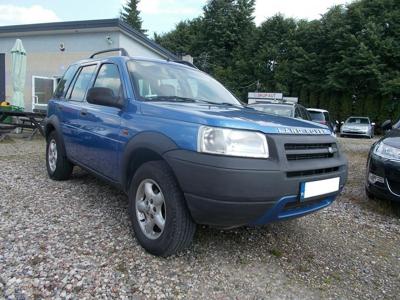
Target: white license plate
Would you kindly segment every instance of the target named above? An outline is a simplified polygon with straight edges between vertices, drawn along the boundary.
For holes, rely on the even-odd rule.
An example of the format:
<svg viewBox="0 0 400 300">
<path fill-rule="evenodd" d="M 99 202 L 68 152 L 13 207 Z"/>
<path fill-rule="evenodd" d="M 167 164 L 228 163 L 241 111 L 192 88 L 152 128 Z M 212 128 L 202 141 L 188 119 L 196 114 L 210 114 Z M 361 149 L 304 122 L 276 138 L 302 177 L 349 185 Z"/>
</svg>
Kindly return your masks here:
<svg viewBox="0 0 400 300">
<path fill-rule="evenodd" d="M 310 182 L 306 182 L 301 184 L 301 193 L 300 198 L 302 199 L 306 199 L 322 195 L 333 193 L 339 191 L 340 180 L 340 176 L 339 177 L 329 179 Z"/>
</svg>

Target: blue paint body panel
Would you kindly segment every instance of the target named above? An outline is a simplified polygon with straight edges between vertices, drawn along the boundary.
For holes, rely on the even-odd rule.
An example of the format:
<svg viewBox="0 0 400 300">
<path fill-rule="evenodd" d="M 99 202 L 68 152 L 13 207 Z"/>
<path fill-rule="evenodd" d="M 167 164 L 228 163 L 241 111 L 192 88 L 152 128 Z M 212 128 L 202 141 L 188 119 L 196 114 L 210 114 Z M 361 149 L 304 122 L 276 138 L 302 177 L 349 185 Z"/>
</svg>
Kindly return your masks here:
<svg viewBox="0 0 400 300">
<path fill-rule="evenodd" d="M 86 100 L 80 101 L 73 101 L 66 99 L 71 87 L 66 87 L 63 95 L 49 101 L 47 123 L 56 122 L 60 124 L 58 128 L 63 139 L 67 156 L 72 161 L 119 185 L 126 191 L 128 181 L 126 169 L 129 162 L 129 151 L 135 149 L 135 139 L 144 134 L 162 139 L 164 144 L 169 140 L 167 148 L 147 149 L 156 151 L 162 158 L 170 150 L 183 150 L 189 153 L 198 153 L 198 134 L 200 126 L 209 126 L 254 131 L 265 134 L 268 138 L 286 136 L 291 137 L 298 136 L 298 143 L 314 138 L 317 143 L 319 137 L 334 142 L 329 129 L 324 125 L 297 119 L 269 115 L 249 108 L 224 105 L 216 105 L 198 102 L 161 102 L 141 101 L 137 96 L 127 66 L 127 61 L 133 58 L 121 57 L 109 57 L 109 58 L 80 61 L 73 66 L 77 69 L 86 65 L 96 65 L 96 70 L 88 87 L 92 87 L 98 71 L 102 64 L 107 63 L 115 64 L 118 68 L 122 84 L 124 104 L 122 108 L 90 104 Z M 254 224 L 262 224 L 303 215 L 317 210 L 327 206 L 333 201 L 334 197 L 323 199 L 317 205 L 294 211 L 282 211 L 283 206 L 300 195 L 294 195 L 289 197 L 282 193 L 282 199 L 276 199 L 276 205 L 261 216 Z M 284 161 L 283 155 L 275 158 L 271 156 L 271 162 L 276 162 L 283 174 L 292 168 L 295 172 L 299 167 L 299 163 Z M 135 58 L 142 61 L 152 61 L 176 67 L 178 64 L 172 62 L 142 59 Z M 278 143 L 272 142 L 271 149 L 278 153 L 285 150 L 272 147 L 278 147 Z M 185 193 L 190 194 L 190 184 L 180 185 Z M 146 141 L 145 145 L 157 145 L 158 141 L 153 139 Z M 347 172 L 346 164 L 341 161 L 341 172 Z M 324 161 L 317 162 L 319 170 L 325 168 Z M 330 167 L 334 163 L 331 161 L 325 165 Z M 76 75 L 69 85 L 73 86 Z M 183 182 L 182 178 L 177 178 L 178 182 Z M 183 69 L 189 66 L 178 65 Z M 244 165 L 243 170 L 251 168 Z M 234 166 L 226 165 L 227 169 Z M 212 160 L 216 158 L 209 156 Z M 251 159 L 246 160 L 251 163 Z"/>
</svg>

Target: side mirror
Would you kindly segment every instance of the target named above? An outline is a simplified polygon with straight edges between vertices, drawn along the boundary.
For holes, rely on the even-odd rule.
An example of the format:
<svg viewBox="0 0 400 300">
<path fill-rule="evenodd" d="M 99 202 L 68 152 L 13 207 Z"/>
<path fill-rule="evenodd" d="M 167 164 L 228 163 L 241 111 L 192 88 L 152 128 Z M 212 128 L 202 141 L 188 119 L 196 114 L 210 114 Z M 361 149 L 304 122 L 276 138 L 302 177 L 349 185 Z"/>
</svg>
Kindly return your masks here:
<svg viewBox="0 0 400 300">
<path fill-rule="evenodd" d="M 116 97 L 111 89 L 102 87 L 94 87 L 89 89 L 87 95 L 86 99 L 88 103 L 112 107 L 120 108 L 124 107 L 120 97 Z"/>
<path fill-rule="evenodd" d="M 382 123 L 381 128 L 386 131 L 391 130 L 392 128 L 392 124 L 391 120 L 386 120 L 386 121 Z"/>
<path fill-rule="evenodd" d="M 334 122 L 337 124 L 339 124 L 339 121 L 337 120 Z"/>
<path fill-rule="evenodd" d="M 344 121 L 342 121 L 339 123 L 343 125 L 344 123 Z"/>
<path fill-rule="evenodd" d="M 373 122 L 372 121 L 371 126 L 375 126 L 377 124 Z"/>
</svg>

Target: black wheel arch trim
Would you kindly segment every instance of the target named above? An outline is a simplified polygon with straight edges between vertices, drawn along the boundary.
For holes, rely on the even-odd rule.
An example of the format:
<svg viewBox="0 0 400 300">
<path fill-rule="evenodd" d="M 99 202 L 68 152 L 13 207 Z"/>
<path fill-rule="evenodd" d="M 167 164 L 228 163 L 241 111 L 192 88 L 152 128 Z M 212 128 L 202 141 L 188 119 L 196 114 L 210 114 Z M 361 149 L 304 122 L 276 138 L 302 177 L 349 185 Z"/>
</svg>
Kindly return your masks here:
<svg viewBox="0 0 400 300">
<path fill-rule="evenodd" d="M 122 185 L 127 192 L 129 183 L 130 162 L 132 158 L 133 153 L 139 150 L 147 150 L 151 151 L 155 153 L 161 157 L 164 157 L 164 154 L 169 151 L 179 149 L 177 145 L 172 139 L 165 135 L 158 132 L 148 131 L 150 132 L 142 132 L 134 136 L 126 145 L 123 152 L 122 163 L 121 177 Z"/>
<path fill-rule="evenodd" d="M 65 147 L 64 140 L 61 129 L 61 125 L 59 120 L 57 116 L 53 115 L 51 116 L 46 118 L 44 124 L 45 137 L 47 141 L 48 136 L 50 133 L 50 126 L 54 128 L 54 130 L 58 136 L 59 140 L 61 144 L 60 146 L 61 146 L 63 150 L 63 154 L 67 157 L 66 149 Z"/>
</svg>

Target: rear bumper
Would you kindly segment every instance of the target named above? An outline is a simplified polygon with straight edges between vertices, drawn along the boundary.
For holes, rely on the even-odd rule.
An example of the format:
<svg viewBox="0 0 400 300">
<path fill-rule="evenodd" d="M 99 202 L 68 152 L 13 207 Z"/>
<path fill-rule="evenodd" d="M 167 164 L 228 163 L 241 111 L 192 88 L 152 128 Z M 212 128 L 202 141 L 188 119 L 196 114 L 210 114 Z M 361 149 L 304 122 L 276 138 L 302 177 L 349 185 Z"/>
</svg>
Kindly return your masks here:
<svg viewBox="0 0 400 300">
<path fill-rule="evenodd" d="M 188 207 L 193 218 L 197 223 L 225 227 L 230 227 L 250 224 L 259 225 L 271 222 L 303 216 L 328 206 L 333 202 L 338 193 L 324 195 L 305 201 L 300 201 L 300 183 L 331 178 L 340 177 L 340 189 L 344 186 L 347 179 L 347 163 L 344 157 L 335 161 L 337 168 L 333 171 L 325 174 L 302 176 L 288 176 L 289 170 L 285 170 L 285 165 L 276 161 L 268 161 L 260 159 L 235 158 L 202 154 L 183 150 L 168 152 L 165 157 L 172 168 L 184 193 Z M 310 160 L 304 163 L 304 169 L 310 169 Z M 316 159 L 316 163 L 320 168 L 322 163 Z"/>
</svg>

